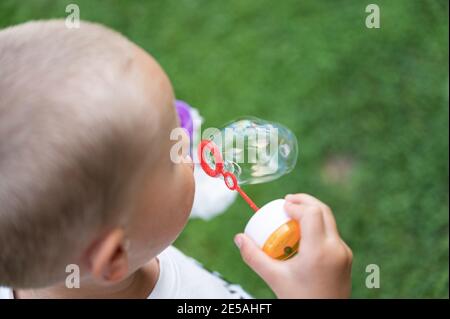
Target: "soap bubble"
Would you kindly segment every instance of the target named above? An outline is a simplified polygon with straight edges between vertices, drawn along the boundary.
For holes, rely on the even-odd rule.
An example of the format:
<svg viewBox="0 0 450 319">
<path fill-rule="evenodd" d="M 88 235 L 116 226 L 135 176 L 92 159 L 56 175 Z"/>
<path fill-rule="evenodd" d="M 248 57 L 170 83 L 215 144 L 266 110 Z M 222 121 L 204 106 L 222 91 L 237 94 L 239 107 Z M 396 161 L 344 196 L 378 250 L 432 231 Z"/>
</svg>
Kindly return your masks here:
<svg viewBox="0 0 450 319">
<path fill-rule="evenodd" d="M 244 117 L 229 123 L 213 134 L 204 138 L 214 142 L 218 147 L 222 155 L 224 170 L 230 172 L 235 175 L 239 184 L 256 184 L 270 181 L 288 173 L 293 170 L 297 161 L 298 153 L 298 149 L 297 140 L 294 134 L 284 126 L 280 124 L 259 119 L 255 117 Z M 213 156 L 207 156 L 207 161 L 213 166 L 215 165 Z"/>
</svg>

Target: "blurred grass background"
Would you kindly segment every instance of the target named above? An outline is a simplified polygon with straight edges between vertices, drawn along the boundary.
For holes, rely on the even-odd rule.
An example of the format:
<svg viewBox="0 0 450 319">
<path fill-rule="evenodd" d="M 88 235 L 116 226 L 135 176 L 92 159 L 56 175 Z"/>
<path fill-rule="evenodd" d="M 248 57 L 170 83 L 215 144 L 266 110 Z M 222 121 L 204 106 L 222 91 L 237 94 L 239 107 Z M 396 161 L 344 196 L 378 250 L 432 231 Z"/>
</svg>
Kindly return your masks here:
<svg viewBox="0 0 450 319">
<path fill-rule="evenodd" d="M 82 19 L 100 22 L 121 32 L 155 56 L 170 76 L 177 95 L 199 109 L 206 120 L 205 127 L 218 126 L 240 115 L 251 115 L 282 123 L 294 130 L 300 142 L 300 159 L 296 170 L 289 175 L 271 183 L 245 187 L 256 203 L 264 203 L 292 192 L 306 192 L 317 196 L 333 208 L 342 235 L 354 251 L 353 298 L 392 297 L 448 297 L 449 279 L 449 181 L 448 156 L 449 146 L 448 4 L 446 0 L 311 1 L 286 0 L 282 1 L 213 1 L 209 0 L 95 1 L 89 0 L 65 1 L 36 0 L 26 1 L 0 0 L 0 28 L 33 19 L 64 18 L 66 4 L 79 4 Z M 250 213 L 244 202 L 238 199 L 227 212 L 211 221 L 191 220 L 175 245 L 208 267 L 220 272 L 229 280 L 240 284 L 256 297 L 274 297 L 269 289 L 242 261 L 232 241 L 234 234 L 243 230 Z M 365 5 L 375 2 L 381 8 L 381 29 L 365 28 Z M 381 267 L 381 289 L 365 288 L 365 266 L 373 262 Z"/>
</svg>

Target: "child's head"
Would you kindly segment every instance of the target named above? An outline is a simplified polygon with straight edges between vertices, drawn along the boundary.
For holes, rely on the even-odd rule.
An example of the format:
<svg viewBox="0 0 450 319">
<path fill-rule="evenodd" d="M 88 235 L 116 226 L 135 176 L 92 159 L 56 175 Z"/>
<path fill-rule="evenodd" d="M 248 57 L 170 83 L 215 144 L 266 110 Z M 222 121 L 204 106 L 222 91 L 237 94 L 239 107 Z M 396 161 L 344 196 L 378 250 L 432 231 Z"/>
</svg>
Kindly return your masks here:
<svg viewBox="0 0 450 319">
<path fill-rule="evenodd" d="M 45 286 L 65 280 L 67 264 L 79 264 L 83 279 L 110 282 L 120 280 L 159 253 L 172 242 L 183 228 L 192 205 L 194 184 L 191 164 L 174 164 L 170 159 L 170 131 L 178 125 L 171 84 L 160 66 L 145 52 L 119 34 L 95 24 L 82 23 L 80 29 L 67 29 L 63 21 L 49 21 L 28 23 L 0 31 L 0 284 L 20 288 Z"/>
</svg>

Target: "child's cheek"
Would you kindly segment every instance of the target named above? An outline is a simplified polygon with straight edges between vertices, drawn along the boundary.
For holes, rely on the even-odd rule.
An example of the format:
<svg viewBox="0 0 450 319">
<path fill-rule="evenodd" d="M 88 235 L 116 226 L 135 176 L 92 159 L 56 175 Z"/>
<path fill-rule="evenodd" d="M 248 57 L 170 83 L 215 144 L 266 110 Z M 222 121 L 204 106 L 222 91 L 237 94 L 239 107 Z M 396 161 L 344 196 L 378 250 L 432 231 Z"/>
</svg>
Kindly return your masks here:
<svg viewBox="0 0 450 319">
<path fill-rule="evenodd" d="M 194 199 L 195 189 L 195 182 L 193 173 L 191 169 L 188 169 L 184 171 L 186 172 L 184 180 L 183 191 L 185 195 L 184 198 L 183 212 L 186 214 L 186 218 L 188 218 L 192 209 Z"/>
</svg>

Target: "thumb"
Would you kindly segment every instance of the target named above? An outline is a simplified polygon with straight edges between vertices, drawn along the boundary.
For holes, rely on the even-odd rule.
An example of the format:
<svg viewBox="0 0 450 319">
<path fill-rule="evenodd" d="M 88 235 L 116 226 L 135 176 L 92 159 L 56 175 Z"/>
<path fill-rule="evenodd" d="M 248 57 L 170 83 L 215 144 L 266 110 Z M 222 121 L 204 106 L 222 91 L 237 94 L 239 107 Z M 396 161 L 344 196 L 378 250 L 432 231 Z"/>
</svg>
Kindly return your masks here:
<svg viewBox="0 0 450 319">
<path fill-rule="evenodd" d="M 263 279 L 270 285 L 278 276 L 281 272 L 281 262 L 270 257 L 263 252 L 257 245 L 253 240 L 244 234 L 237 234 L 234 239 L 235 243 L 240 250 L 241 256 L 245 263 Z"/>
</svg>

